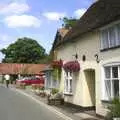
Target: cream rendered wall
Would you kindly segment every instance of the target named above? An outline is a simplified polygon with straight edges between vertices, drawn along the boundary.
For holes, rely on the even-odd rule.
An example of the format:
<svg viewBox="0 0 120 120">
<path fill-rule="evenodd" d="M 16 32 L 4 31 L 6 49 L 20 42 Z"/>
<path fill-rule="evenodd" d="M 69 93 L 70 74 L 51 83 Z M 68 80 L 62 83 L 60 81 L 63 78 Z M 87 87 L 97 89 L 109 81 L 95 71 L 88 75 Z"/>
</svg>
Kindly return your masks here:
<svg viewBox="0 0 120 120">
<path fill-rule="evenodd" d="M 63 68 L 61 74 L 60 86 L 59 90 L 60 92 L 64 92 L 64 73 Z"/>
<path fill-rule="evenodd" d="M 80 61 L 80 65 L 81 69 L 79 73 L 74 73 L 73 82 L 73 96 L 65 95 L 65 101 L 78 105 L 80 105 L 84 107 L 88 107 L 93 105 L 92 104 L 89 99 L 90 94 L 88 88 L 86 80 L 84 74 L 84 70 L 89 69 L 96 69 L 97 64 L 94 55 L 98 53 L 100 47 L 98 43 L 98 33 L 99 32 L 95 31 L 88 34 L 85 34 L 85 35 L 75 40 L 76 42 L 69 43 L 65 44 L 58 48 L 57 53 L 57 59 L 61 59 L 65 62 L 73 60 L 75 60 L 75 57 L 72 55 L 76 55 L 74 54 L 77 53 L 79 58 L 78 59 L 79 63 Z M 64 89 L 64 74 L 61 75 L 63 75 L 61 81 L 61 85 L 60 90 L 63 91 L 62 89 Z M 84 63 L 82 60 L 82 56 L 84 55 L 86 56 L 86 60 Z M 77 74 L 79 75 L 76 75 Z"/>
<path fill-rule="evenodd" d="M 108 110 L 107 111 L 106 106 L 107 104 L 102 102 L 101 99 L 102 101 L 102 72 L 101 70 L 103 65 L 107 63 L 116 62 L 120 62 L 120 48 L 117 48 L 101 52 L 100 51 L 100 39 L 99 30 L 98 32 L 97 30 L 90 33 L 85 34 L 75 40 L 76 42 L 69 43 L 65 44 L 58 48 L 57 53 L 58 51 L 57 58 L 57 59 L 61 59 L 65 61 L 64 62 L 68 61 L 75 60 L 74 56 L 72 56 L 76 53 L 78 53 L 78 60 L 80 63 L 81 70 L 80 71 L 78 74 L 79 75 L 74 75 L 73 82 L 73 95 L 71 96 L 65 95 L 65 101 L 78 105 L 85 107 L 92 106 L 92 104 L 90 100 L 90 95 L 86 79 L 85 80 L 85 75 L 84 71 L 88 69 L 92 69 L 95 70 L 95 90 L 96 96 L 95 94 L 96 103 L 95 101 L 96 107 L 96 113 L 101 115 L 105 115 Z M 60 90 L 63 91 L 64 91 L 64 70 L 62 73 L 62 77 L 60 83 Z M 100 64 L 96 62 L 95 54 L 98 54 L 100 60 Z M 86 56 L 86 60 L 84 63 L 82 60 L 82 56 L 84 55 Z M 75 78 L 76 77 L 78 78 Z"/>
</svg>

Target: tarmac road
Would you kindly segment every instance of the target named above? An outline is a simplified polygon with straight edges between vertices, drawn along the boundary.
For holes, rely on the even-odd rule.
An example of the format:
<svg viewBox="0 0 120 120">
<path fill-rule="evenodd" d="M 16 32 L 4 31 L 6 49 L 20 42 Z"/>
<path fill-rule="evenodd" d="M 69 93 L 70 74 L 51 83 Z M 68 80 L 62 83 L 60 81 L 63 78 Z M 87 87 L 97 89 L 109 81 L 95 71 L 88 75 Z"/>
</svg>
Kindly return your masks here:
<svg viewBox="0 0 120 120">
<path fill-rule="evenodd" d="M 38 104 L 29 98 L 16 92 L 2 86 L 0 86 L 0 120 L 63 120 L 63 118 L 62 118 L 53 112 L 42 106 L 43 105 Z"/>
</svg>

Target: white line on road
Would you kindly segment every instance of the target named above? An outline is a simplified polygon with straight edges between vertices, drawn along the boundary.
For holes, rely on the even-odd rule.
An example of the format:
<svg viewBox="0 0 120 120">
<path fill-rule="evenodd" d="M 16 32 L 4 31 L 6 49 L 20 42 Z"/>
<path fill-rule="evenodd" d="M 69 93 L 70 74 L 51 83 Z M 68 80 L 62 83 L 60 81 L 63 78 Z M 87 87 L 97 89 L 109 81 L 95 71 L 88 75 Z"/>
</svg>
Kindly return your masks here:
<svg viewBox="0 0 120 120">
<path fill-rule="evenodd" d="M 14 90 L 30 98 L 36 102 L 37 103 L 45 107 L 56 114 L 62 118 L 66 120 L 73 120 L 73 119 L 58 111 L 52 107 L 47 105 L 44 103 L 38 100 L 32 96 L 20 90 L 12 88 L 11 90 Z"/>
</svg>

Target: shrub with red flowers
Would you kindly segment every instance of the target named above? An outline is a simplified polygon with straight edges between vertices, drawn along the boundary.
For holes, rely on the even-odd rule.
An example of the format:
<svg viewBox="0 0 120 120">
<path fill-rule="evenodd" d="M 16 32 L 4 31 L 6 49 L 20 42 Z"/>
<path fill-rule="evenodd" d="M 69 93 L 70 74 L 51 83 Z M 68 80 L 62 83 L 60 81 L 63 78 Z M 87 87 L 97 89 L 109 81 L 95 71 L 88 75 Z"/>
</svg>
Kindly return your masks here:
<svg viewBox="0 0 120 120">
<path fill-rule="evenodd" d="M 52 63 L 52 67 L 55 68 L 61 68 L 63 65 L 63 61 L 61 60 L 57 61 L 53 61 Z"/>
<path fill-rule="evenodd" d="M 80 65 L 78 61 L 70 61 L 66 63 L 63 65 L 63 67 L 65 70 L 65 71 L 78 72 L 80 69 Z"/>
</svg>

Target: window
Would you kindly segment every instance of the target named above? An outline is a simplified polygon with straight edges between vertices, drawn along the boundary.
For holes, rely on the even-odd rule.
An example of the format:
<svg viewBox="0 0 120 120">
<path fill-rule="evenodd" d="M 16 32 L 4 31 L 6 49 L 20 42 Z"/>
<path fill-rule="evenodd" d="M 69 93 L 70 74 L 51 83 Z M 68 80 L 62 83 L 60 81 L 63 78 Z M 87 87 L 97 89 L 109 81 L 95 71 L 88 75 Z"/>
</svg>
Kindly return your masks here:
<svg viewBox="0 0 120 120">
<path fill-rule="evenodd" d="M 108 67 L 104 67 L 104 89 L 105 87 L 104 91 L 104 95 L 106 100 L 110 100 L 112 98 L 120 96 L 120 66 L 106 66 Z"/>
<path fill-rule="evenodd" d="M 69 94 L 72 93 L 72 72 L 66 72 L 65 75 L 66 73 L 65 78 L 65 91 L 64 92 Z"/>
<path fill-rule="evenodd" d="M 117 25 L 114 25 L 105 29 L 101 30 L 101 49 L 106 49 L 115 47 L 120 45 L 120 24 L 115 24 Z"/>
<path fill-rule="evenodd" d="M 117 27 L 118 35 L 117 44 L 120 45 L 120 23 Z"/>
</svg>

